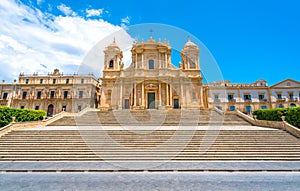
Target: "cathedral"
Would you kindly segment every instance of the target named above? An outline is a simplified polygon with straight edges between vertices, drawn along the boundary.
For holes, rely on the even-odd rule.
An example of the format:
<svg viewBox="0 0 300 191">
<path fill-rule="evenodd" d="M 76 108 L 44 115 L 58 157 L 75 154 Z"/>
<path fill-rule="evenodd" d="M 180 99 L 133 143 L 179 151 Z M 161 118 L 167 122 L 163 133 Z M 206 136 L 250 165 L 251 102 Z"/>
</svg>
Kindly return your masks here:
<svg viewBox="0 0 300 191">
<path fill-rule="evenodd" d="M 99 108 L 103 110 L 110 109 L 175 109 L 181 108 L 188 109 L 199 109 L 204 107 L 204 102 L 202 80 L 199 56 L 200 51 L 197 45 L 188 40 L 181 51 L 181 62 L 179 68 L 175 67 L 171 62 L 171 45 L 165 42 L 157 42 L 151 38 L 145 42 L 138 42 L 134 43 L 131 50 L 132 58 L 132 62 L 128 68 L 124 68 L 122 61 L 122 52 L 115 41 L 107 47 L 104 52 L 105 56 L 103 75 L 101 79 L 102 85 L 101 99 Z"/>
</svg>

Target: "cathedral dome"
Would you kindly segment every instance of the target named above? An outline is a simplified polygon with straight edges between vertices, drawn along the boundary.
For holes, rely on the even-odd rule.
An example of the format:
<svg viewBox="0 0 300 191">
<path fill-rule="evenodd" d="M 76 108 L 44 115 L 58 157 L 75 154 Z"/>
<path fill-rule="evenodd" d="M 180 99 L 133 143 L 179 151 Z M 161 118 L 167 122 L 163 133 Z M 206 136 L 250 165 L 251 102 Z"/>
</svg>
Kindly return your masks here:
<svg viewBox="0 0 300 191">
<path fill-rule="evenodd" d="M 110 45 L 109 45 L 105 48 L 108 49 L 115 49 L 120 50 L 120 49 L 115 40 L 115 37 L 113 41 Z"/>
<path fill-rule="evenodd" d="M 190 41 L 190 38 L 188 38 L 188 42 L 184 45 L 184 48 L 194 48 L 198 49 L 198 46 L 194 43 Z"/>
</svg>

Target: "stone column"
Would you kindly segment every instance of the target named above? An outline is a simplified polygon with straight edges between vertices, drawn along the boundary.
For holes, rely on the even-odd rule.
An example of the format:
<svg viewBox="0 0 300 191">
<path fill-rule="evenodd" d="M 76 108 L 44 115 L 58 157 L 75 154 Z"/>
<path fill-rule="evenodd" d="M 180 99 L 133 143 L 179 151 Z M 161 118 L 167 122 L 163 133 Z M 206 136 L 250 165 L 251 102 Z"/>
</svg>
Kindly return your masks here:
<svg viewBox="0 0 300 191">
<path fill-rule="evenodd" d="M 160 69 L 161 67 L 161 53 L 159 51 L 158 55 L 159 67 Z"/>
<path fill-rule="evenodd" d="M 138 105 L 136 104 L 137 100 L 136 102 L 137 98 L 136 100 L 137 89 L 137 86 L 135 82 L 134 85 L 134 106 Z"/>
<path fill-rule="evenodd" d="M 142 106 L 145 106 L 144 101 L 145 101 L 144 98 L 144 82 L 142 82 Z"/>
<path fill-rule="evenodd" d="M 203 107 L 204 106 L 203 99 L 204 99 L 203 94 L 203 88 L 201 84 L 200 91 L 200 106 Z"/>
<path fill-rule="evenodd" d="M 164 68 L 167 68 L 167 53 L 165 53 L 165 64 Z"/>
<path fill-rule="evenodd" d="M 142 58 L 142 65 L 141 63 L 143 69 L 144 67 L 144 59 L 143 52 L 141 56 Z"/>
<path fill-rule="evenodd" d="M 161 103 L 161 82 L 159 82 L 159 91 L 158 89 L 159 97 L 159 106 L 163 105 Z"/>
<path fill-rule="evenodd" d="M 170 104 L 172 107 L 173 103 L 173 97 L 172 92 L 173 94 L 172 90 L 172 86 L 170 84 Z"/>
<path fill-rule="evenodd" d="M 120 85 L 120 96 L 119 105 L 119 109 L 123 109 L 123 104 L 122 106 L 123 98 L 123 94 L 122 96 L 123 92 L 123 85 L 121 84 L 123 84 L 121 80 Z"/>
<path fill-rule="evenodd" d="M 168 86 L 169 86 L 166 82 L 166 105 L 169 106 L 169 89 Z"/>
<path fill-rule="evenodd" d="M 138 62 L 138 54 L 136 52 L 136 57 L 135 68 L 137 68 Z"/>
<path fill-rule="evenodd" d="M 131 104 L 133 107 L 134 101 L 134 83 L 133 83 L 131 97 Z"/>
<path fill-rule="evenodd" d="M 180 85 L 181 87 L 181 91 L 180 89 L 181 95 L 180 101 L 181 99 L 180 105 L 183 106 L 184 104 L 183 105 L 184 101 L 183 91 L 183 87 L 182 83 L 183 83 L 182 81 Z"/>
</svg>

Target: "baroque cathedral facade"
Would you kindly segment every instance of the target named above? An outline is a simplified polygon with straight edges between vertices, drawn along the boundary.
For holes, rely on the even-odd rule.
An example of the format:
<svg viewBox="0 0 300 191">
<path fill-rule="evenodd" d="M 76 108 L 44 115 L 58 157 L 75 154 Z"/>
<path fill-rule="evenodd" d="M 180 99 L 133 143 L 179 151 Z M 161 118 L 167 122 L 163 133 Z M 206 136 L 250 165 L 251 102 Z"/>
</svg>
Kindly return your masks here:
<svg viewBox="0 0 300 191">
<path fill-rule="evenodd" d="M 131 50 L 132 58 L 131 65 L 127 68 L 123 68 L 122 57 L 122 52 L 115 41 L 105 48 L 105 58 L 103 76 L 101 79 L 102 85 L 101 99 L 99 107 L 104 110 L 109 108 L 114 109 L 170 109 L 174 108 L 191 109 L 199 109 L 204 107 L 204 102 L 202 80 L 200 73 L 199 50 L 198 46 L 193 43 L 189 40 L 184 46 L 181 52 L 182 63 L 179 68 L 175 67 L 171 62 L 171 45 L 165 42 L 157 42 L 151 38 L 145 42 L 138 42 L 134 43 Z"/>
<path fill-rule="evenodd" d="M 100 79 L 96 79 L 92 73 L 85 75 L 80 75 L 75 73 L 72 75 L 65 75 L 56 68 L 53 73 L 45 75 L 40 75 L 36 73 L 32 75 L 26 75 L 22 73 L 19 76 L 19 81 L 8 85 L 4 80 L 0 86 L 0 105 L 18 108 L 37 109 L 41 109 L 46 111 L 48 116 L 52 116 L 62 111 L 73 112 L 78 112 L 85 108 L 96 108 L 103 111 L 129 109 L 134 110 L 157 109 L 167 110 L 176 109 L 208 109 L 216 107 L 224 111 L 232 112 L 239 110 L 248 113 L 258 109 L 292 107 L 300 106 L 300 82 L 291 79 L 287 79 L 268 87 L 267 81 L 261 79 L 251 84 L 232 84 L 229 80 L 210 83 L 203 83 L 203 77 L 201 76 L 200 57 L 200 50 L 198 46 L 189 40 L 185 44 L 180 52 L 181 60 L 179 67 L 175 67 L 171 62 L 171 47 L 169 43 L 165 42 L 158 42 L 151 38 L 145 42 L 135 42 L 131 49 L 131 64 L 125 69 L 122 61 L 123 53 L 115 40 L 104 49 L 104 63 L 103 74 Z"/>
</svg>

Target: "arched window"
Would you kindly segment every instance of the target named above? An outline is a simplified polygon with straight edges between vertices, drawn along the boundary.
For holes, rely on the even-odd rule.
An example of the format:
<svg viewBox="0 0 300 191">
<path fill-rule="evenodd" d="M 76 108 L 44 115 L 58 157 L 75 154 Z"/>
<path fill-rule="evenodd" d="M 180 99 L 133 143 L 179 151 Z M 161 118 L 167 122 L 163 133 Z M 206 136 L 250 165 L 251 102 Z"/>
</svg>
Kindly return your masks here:
<svg viewBox="0 0 300 191">
<path fill-rule="evenodd" d="M 154 60 L 150 60 L 149 59 L 148 64 L 149 69 L 154 69 Z"/>
<path fill-rule="evenodd" d="M 190 68 L 195 68 L 195 63 L 192 61 L 190 61 Z"/>
<path fill-rule="evenodd" d="M 278 107 L 280 108 L 284 108 L 284 105 L 280 104 L 279 105 Z"/>
<path fill-rule="evenodd" d="M 292 103 L 291 102 L 290 107 L 296 107 L 296 104 Z"/>
<path fill-rule="evenodd" d="M 114 66 L 114 61 L 112 60 L 110 60 L 109 64 L 109 68 L 113 68 Z"/>
<path fill-rule="evenodd" d="M 111 96 L 112 92 L 111 90 L 108 90 L 107 96 L 107 100 L 111 100 Z"/>
</svg>

